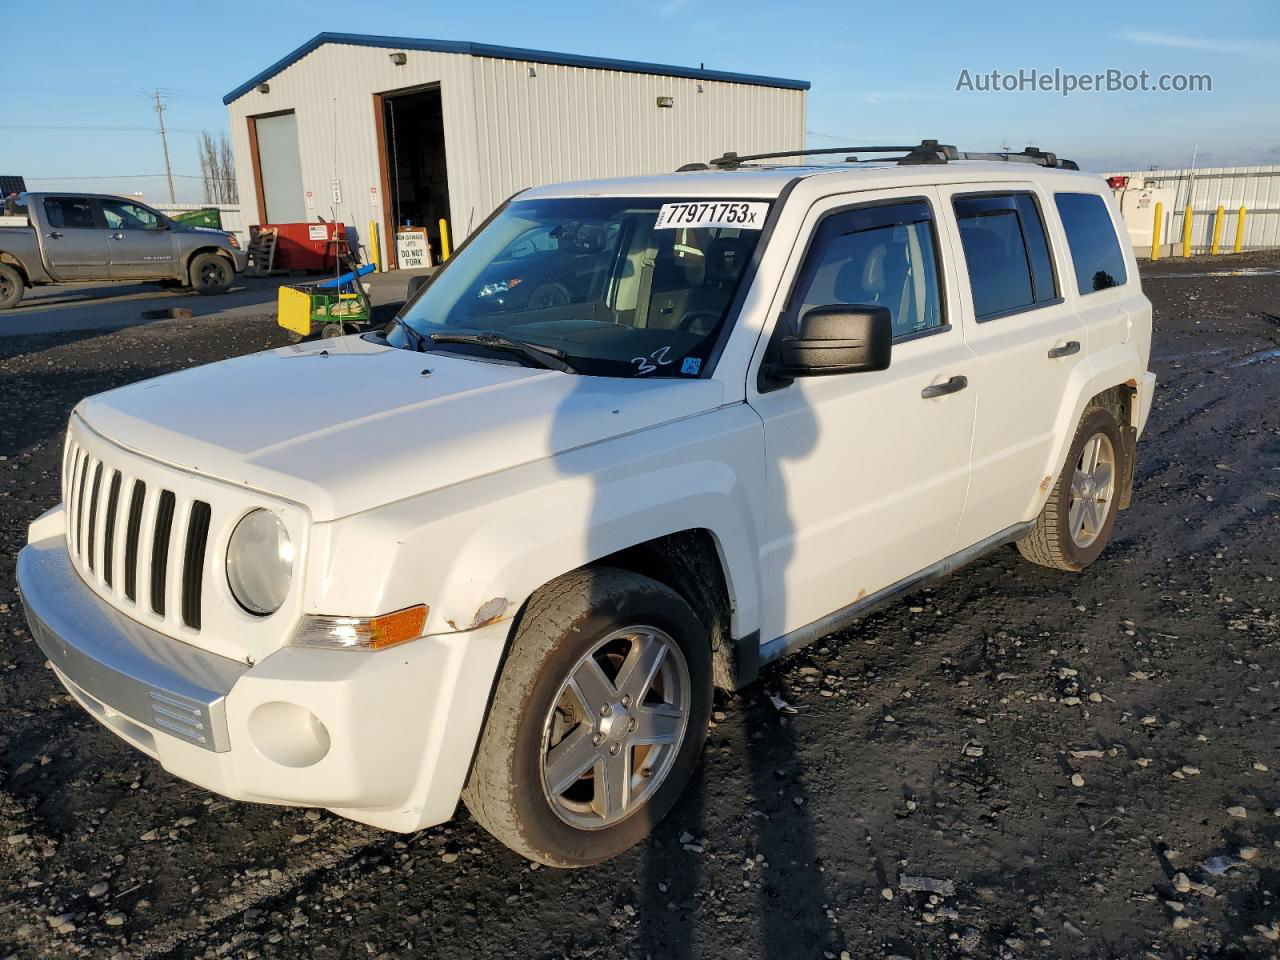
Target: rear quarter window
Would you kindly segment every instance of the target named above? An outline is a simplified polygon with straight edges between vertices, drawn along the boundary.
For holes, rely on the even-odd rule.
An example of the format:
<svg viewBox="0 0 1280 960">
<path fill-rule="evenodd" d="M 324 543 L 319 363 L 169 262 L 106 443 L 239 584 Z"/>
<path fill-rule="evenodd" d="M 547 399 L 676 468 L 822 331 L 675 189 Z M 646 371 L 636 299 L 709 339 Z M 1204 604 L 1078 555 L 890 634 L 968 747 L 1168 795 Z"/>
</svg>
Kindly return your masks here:
<svg viewBox="0 0 1280 960">
<path fill-rule="evenodd" d="M 1071 254 L 1079 293 L 1083 295 L 1122 285 L 1128 280 L 1124 257 L 1106 201 L 1100 195 L 1079 193 L 1056 193 L 1055 202 L 1061 218 Z"/>
</svg>

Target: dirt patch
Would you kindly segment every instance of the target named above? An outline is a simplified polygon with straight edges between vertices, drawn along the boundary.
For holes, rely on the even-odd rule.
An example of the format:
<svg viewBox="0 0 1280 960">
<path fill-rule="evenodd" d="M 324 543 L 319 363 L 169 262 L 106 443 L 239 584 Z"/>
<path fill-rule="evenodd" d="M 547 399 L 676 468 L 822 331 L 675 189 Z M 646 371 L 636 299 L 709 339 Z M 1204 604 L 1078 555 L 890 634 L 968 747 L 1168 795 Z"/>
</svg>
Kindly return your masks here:
<svg viewBox="0 0 1280 960">
<path fill-rule="evenodd" d="M 768 670 L 752 689 L 719 700 L 704 762 L 690 791 L 650 841 L 603 867 L 572 873 L 533 868 L 491 839 L 466 818 L 410 836 L 388 835 L 317 811 L 236 804 L 176 780 L 103 730 L 64 695 L 28 635 L 13 587 L 13 563 L 28 521 L 56 501 L 61 432 L 76 400 L 116 385 L 284 342 L 268 319 L 172 321 L 117 332 L 0 339 L 0 537 L 0 888 L 0 956 L 36 957 L 688 957 L 1275 957 L 1280 913 L 1280 571 L 1280 275 L 1163 278 L 1188 266 L 1169 260 L 1144 268 L 1157 313 L 1153 367 L 1161 381 L 1139 458 L 1136 496 L 1101 561 L 1079 576 L 1028 566 L 1011 547 Z M 1248 255 L 1231 263 L 1276 267 L 1280 258 Z"/>
</svg>

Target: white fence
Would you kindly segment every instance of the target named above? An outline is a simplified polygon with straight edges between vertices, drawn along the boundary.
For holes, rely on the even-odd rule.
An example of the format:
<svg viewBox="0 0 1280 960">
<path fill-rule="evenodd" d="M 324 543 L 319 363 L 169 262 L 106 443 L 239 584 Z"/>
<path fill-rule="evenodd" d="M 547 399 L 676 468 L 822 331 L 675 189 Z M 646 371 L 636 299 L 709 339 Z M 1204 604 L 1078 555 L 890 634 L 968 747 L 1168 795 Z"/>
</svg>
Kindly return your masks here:
<svg viewBox="0 0 1280 960">
<path fill-rule="evenodd" d="M 240 241 L 243 247 L 247 247 L 249 240 L 248 228 L 243 219 L 240 206 L 236 204 L 151 204 L 157 210 L 172 215 L 214 207 L 220 211 L 222 226 L 224 230 L 234 233 Z"/>
<path fill-rule="evenodd" d="M 1231 251 L 1235 242 L 1240 207 L 1246 208 L 1242 250 L 1280 249 L 1280 165 L 1226 168 L 1179 169 L 1119 172 L 1108 176 L 1129 176 L 1132 184 L 1140 181 L 1163 202 L 1162 240 L 1167 252 L 1181 253 L 1184 210 L 1189 202 L 1192 208 L 1191 247 L 1194 254 L 1210 252 L 1217 207 L 1225 208 L 1220 250 Z M 1145 246 L 1149 249 L 1155 204 L 1124 212 L 1136 248 L 1144 245 L 1138 237 L 1145 237 Z"/>
</svg>

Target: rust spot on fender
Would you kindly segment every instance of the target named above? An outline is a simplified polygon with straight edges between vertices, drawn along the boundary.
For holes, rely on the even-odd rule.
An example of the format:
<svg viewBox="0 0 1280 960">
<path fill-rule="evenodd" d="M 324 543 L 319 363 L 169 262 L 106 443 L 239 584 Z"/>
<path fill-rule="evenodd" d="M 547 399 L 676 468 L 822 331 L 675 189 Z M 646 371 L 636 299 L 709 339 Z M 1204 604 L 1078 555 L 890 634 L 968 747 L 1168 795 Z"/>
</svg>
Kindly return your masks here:
<svg viewBox="0 0 1280 960">
<path fill-rule="evenodd" d="M 511 604 L 505 597 L 497 597 L 485 602 L 477 611 L 468 629 L 476 629 L 501 619 Z"/>
<path fill-rule="evenodd" d="M 1131 378 L 1126 381 L 1126 385 L 1135 388 L 1139 385 L 1136 378 Z"/>
<path fill-rule="evenodd" d="M 860 601 L 862 599 L 868 594 L 865 588 L 859 590 L 854 602 Z"/>
<path fill-rule="evenodd" d="M 1046 475 L 1039 484 L 1039 489 L 1042 493 L 1048 490 L 1052 482 L 1052 475 Z"/>
</svg>

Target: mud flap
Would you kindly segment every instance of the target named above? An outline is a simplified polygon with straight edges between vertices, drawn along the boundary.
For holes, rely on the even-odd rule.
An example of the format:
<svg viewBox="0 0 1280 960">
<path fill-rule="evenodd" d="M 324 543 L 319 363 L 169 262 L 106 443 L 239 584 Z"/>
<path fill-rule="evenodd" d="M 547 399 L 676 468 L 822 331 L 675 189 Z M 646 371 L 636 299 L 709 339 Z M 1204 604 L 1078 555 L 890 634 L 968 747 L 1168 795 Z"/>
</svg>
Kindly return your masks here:
<svg viewBox="0 0 1280 960">
<path fill-rule="evenodd" d="M 760 634 L 758 630 L 743 637 L 735 639 L 713 654 L 713 682 L 717 688 L 732 691 L 738 691 L 754 682 L 759 675 L 760 663 Z"/>
<path fill-rule="evenodd" d="M 1119 452 L 1117 504 L 1120 510 L 1126 509 L 1131 505 L 1133 491 L 1136 457 L 1137 429 L 1130 425 L 1121 423 L 1120 430 L 1122 444 Z"/>
</svg>

